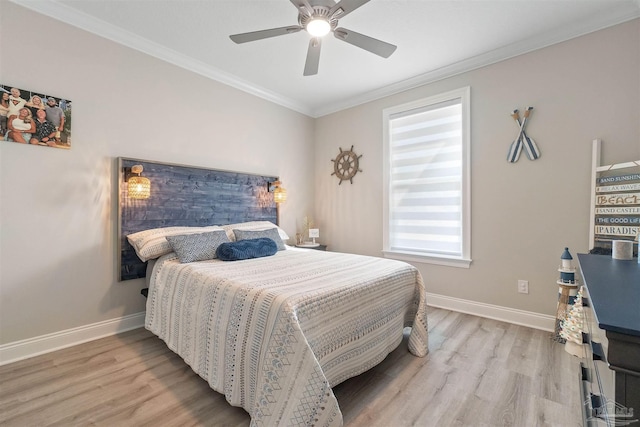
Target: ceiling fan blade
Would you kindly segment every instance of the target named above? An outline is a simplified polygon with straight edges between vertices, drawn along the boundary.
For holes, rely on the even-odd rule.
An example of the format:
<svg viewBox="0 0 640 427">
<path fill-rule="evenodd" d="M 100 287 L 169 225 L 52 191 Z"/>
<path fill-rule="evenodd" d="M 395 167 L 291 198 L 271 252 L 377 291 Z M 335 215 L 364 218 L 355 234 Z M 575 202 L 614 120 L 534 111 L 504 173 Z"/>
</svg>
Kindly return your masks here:
<svg viewBox="0 0 640 427">
<path fill-rule="evenodd" d="M 301 13 L 308 16 L 312 16 L 313 12 L 313 8 L 310 4 L 308 0 L 290 0 L 292 4 L 294 4 L 300 13 Z"/>
<path fill-rule="evenodd" d="M 368 36 L 343 28 L 335 28 L 334 33 L 335 37 L 341 40 L 380 56 L 386 58 L 387 58 L 396 50 L 396 46 Z"/>
<path fill-rule="evenodd" d="M 321 47 L 321 38 L 315 37 L 310 40 L 304 71 L 303 75 L 306 76 L 313 75 L 317 74 L 319 66 L 320 53 Z"/>
<path fill-rule="evenodd" d="M 352 12 L 361 6 L 369 2 L 371 0 L 341 0 L 330 9 L 329 14 L 332 18 L 340 19 L 341 18 Z"/>
<path fill-rule="evenodd" d="M 283 27 L 265 30 L 251 32 L 233 35 L 229 36 L 231 40 L 238 44 L 269 38 L 282 35 L 291 34 L 302 30 L 302 27 L 298 26 L 290 26 L 286 27 Z"/>
</svg>

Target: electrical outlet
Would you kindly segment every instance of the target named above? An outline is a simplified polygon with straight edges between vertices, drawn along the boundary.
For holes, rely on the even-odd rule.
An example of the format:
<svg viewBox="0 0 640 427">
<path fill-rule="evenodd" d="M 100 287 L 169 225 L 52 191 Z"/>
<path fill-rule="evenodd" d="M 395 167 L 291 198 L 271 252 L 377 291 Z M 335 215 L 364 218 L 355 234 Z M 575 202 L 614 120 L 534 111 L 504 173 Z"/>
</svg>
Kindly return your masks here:
<svg viewBox="0 0 640 427">
<path fill-rule="evenodd" d="M 518 292 L 521 293 L 528 294 L 529 292 L 528 285 L 529 287 L 529 282 L 526 280 L 518 280 Z"/>
</svg>

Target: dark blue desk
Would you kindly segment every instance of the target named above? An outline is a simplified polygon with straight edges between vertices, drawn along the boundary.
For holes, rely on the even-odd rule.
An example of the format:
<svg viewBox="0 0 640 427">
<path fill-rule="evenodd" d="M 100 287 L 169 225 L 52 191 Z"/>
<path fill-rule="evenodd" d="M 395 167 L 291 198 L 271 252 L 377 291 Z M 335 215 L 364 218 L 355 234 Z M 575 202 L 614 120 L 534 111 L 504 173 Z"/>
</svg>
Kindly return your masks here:
<svg viewBox="0 0 640 427">
<path fill-rule="evenodd" d="M 605 331 L 608 344 L 606 351 L 606 360 L 609 368 L 615 371 L 615 403 L 634 410 L 634 414 L 640 415 L 640 267 L 636 259 L 629 261 L 615 260 L 608 255 L 577 254 L 584 283 L 590 297 L 589 302 L 599 328 Z"/>
<path fill-rule="evenodd" d="M 592 299 L 592 303 L 600 329 L 631 335 L 640 336 L 640 266 L 635 259 L 630 261 L 616 260 L 607 255 L 600 255 L 578 254 L 580 269 L 586 286 Z"/>
</svg>

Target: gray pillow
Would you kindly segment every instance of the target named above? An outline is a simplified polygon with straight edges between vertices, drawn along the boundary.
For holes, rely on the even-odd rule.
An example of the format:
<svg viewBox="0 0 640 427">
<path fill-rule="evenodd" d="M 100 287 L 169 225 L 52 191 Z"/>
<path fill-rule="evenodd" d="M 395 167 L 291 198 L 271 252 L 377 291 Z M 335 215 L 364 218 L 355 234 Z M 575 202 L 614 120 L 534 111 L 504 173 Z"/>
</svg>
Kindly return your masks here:
<svg viewBox="0 0 640 427">
<path fill-rule="evenodd" d="M 216 231 L 194 234 L 170 236 L 165 236 L 171 247 L 178 257 L 181 263 L 185 263 L 198 261 L 209 260 L 216 258 L 216 251 L 220 244 L 230 242 L 224 230 L 216 230 Z"/>
<path fill-rule="evenodd" d="M 278 251 L 286 249 L 284 244 L 280 236 L 277 228 L 272 228 L 264 230 L 248 230 L 234 229 L 233 231 L 237 242 L 238 241 L 250 239 L 265 238 L 269 238 L 273 240 L 277 245 Z"/>
</svg>

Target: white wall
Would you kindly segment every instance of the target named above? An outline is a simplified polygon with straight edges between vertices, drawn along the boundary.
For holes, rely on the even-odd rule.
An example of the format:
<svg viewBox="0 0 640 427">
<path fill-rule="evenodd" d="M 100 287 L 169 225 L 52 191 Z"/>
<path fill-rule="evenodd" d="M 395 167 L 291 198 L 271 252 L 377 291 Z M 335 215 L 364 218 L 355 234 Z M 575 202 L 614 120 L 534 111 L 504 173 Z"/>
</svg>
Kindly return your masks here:
<svg viewBox="0 0 640 427">
<path fill-rule="evenodd" d="M 487 67 L 315 120 L 9 3 L 0 1 L 0 83 L 66 96 L 73 101 L 73 147 L 70 151 L 0 142 L 0 345 L 144 311 L 141 280 L 116 282 L 116 242 L 115 157 L 122 156 L 232 170 L 280 175 L 290 195 L 280 214 L 285 230 L 293 236 L 305 215 L 313 214 L 324 241 L 334 250 L 379 256 L 382 245 L 381 160 L 383 108 L 468 85 L 472 87 L 473 264 L 469 270 L 419 264 L 429 292 L 553 315 L 556 300 L 555 271 L 562 248 L 568 245 L 574 253 L 587 250 L 591 139 L 604 139 L 604 162 L 617 162 L 640 158 L 640 72 L 640 20 L 628 23 Z M 504 158 L 516 131 L 508 112 L 529 105 L 536 106 L 528 131 L 538 141 L 544 157 L 533 163 L 524 158 L 512 166 Z M 357 175 L 352 186 L 329 175 L 338 150 L 354 146 L 361 158 L 362 173 Z M 531 295 L 516 294 L 516 279 L 529 279 Z M 41 31 L 24 31 L 25 25 Z"/>
<path fill-rule="evenodd" d="M 11 3 L 0 1 L 0 83 L 66 97 L 73 101 L 73 137 L 71 150 L 55 149 L 0 142 L 0 345 L 144 311 L 144 298 L 138 293 L 144 285 L 142 280 L 118 282 L 115 274 L 116 234 L 115 158 L 121 156 L 254 173 L 279 175 L 289 193 L 289 201 L 281 207 L 281 221 L 285 230 L 292 236 L 296 233 L 296 219 L 312 211 L 314 198 L 313 176 L 307 172 L 313 169 L 313 119 L 38 14 Z"/>
<path fill-rule="evenodd" d="M 603 162 L 612 163 L 640 159 L 640 19 L 485 67 L 321 118 L 316 121 L 316 218 L 323 240 L 332 250 L 382 256 L 382 109 L 466 86 L 471 86 L 472 226 L 472 263 L 469 269 L 419 264 L 428 292 L 458 298 L 551 315 L 555 315 L 559 258 L 566 245 L 574 254 L 588 251 L 591 156 L 592 139 L 603 138 Z M 529 105 L 536 107 L 527 126 L 527 133 L 536 140 L 542 152 L 540 160 L 530 162 L 523 153 L 518 164 L 506 162 L 507 151 L 518 131 L 509 113 L 516 108 L 522 110 Z M 357 174 L 352 185 L 330 176 L 339 147 L 344 149 L 352 146 L 361 157 L 362 173 Z M 530 295 L 517 294 L 517 279 L 530 280 Z"/>
</svg>

